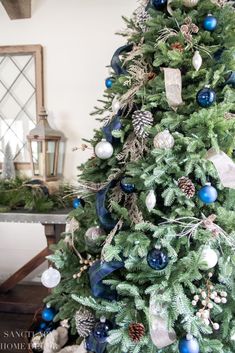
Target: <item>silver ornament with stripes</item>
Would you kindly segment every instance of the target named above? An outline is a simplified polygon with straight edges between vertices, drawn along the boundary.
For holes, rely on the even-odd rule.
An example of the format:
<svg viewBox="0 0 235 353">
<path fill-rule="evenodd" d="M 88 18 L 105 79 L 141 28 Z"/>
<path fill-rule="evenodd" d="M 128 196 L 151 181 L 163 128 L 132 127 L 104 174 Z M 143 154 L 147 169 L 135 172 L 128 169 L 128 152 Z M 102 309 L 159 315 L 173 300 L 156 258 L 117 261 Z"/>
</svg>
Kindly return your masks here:
<svg viewBox="0 0 235 353">
<path fill-rule="evenodd" d="M 135 135 L 140 138 L 146 138 L 149 134 L 147 130 L 147 129 L 152 127 L 153 123 L 153 116 L 151 112 L 147 111 L 138 110 L 134 112 L 132 116 L 132 122 L 134 129 Z"/>
</svg>

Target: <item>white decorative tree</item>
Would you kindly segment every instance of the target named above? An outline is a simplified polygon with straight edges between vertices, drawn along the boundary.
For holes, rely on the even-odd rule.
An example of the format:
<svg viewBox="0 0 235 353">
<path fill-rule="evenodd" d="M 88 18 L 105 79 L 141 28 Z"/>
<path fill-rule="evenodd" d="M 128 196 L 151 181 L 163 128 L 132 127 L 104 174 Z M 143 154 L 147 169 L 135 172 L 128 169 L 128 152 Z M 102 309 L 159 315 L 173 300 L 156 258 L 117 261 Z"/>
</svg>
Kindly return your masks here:
<svg viewBox="0 0 235 353">
<path fill-rule="evenodd" d="M 7 143 L 5 147 L 4 154 L 4 159 L 3 164 L 2 175 L 3 179 L 11 179 L 15 178 L 15 168 L 11 148 L 9 143 Z"/>
</svg>

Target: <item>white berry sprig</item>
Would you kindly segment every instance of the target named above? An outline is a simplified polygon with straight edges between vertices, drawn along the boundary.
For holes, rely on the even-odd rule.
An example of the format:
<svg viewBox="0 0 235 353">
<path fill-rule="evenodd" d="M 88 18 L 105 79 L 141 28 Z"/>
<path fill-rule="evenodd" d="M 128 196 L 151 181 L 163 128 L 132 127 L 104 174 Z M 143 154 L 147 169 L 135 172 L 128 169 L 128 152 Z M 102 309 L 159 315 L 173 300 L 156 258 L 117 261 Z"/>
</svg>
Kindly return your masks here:
<svg viewBox="0 0 235 353">
<path fill-rule="evenodd" d="M 206 283 L 206 285 L 204 289 L 200 289 L 198 290 L 198 294 L 195 295 L 192 301 L 192 304 L 195 308 L 197 306 L 199 309 L 196 314 L 197 317 L 203 320 L 203 321 L 207 326 L 211 325 L 212 326 L 214 330 L 219 330 L 220 326 L 218 323 L 212 321 L 211 316 L 211 311 L 214 307 L 214 304 L 226 304 L 227 302 L 227 292 L 223 291 L 219 292 L 216 291 L 210 279 L 213 275 L 212 273 L 209 273 L 209 278 Z"/>
</svg>

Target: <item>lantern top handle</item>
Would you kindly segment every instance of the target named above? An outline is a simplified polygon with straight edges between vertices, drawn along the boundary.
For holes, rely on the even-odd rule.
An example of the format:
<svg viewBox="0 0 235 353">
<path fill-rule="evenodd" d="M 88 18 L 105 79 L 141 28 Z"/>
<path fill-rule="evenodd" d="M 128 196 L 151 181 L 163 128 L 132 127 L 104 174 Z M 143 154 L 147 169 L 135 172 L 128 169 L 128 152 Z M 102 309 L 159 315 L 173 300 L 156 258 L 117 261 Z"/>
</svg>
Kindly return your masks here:
<svg viewBox="0 0 235 353">
<path fill-rule="evenodd" d="M 60 140 L 65 137 L 64 136 L 61 132 L 51 128 L 51 127 L 48 122 L 47 117 L 48 115 L 45 108 L 43 106 L 39 114 L 39 117 L 37 125 L 29 132 L 28 139 L 33 140 L 33 139 L 37 139 L 54 140 Z"/>
</svg>

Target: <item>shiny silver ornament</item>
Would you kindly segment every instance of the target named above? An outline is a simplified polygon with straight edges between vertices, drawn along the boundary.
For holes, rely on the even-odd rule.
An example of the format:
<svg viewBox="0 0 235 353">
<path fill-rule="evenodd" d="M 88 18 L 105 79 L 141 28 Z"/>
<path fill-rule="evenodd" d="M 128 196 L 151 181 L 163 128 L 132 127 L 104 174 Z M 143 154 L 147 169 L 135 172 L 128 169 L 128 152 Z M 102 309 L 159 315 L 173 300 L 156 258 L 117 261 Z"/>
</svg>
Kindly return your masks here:
<svg viewBox="0 0 235 353">
<path fill-rule="evenodd" d="M 112 103 L 112 110 L 115 115 L 118 113 L 121 107 L 121 104 L 119 100 L 119 96 L 117 95 L 116 95 L 113 100 Z"/>
<path fill-rule="evenodd" d="M 202 58 L 199 52 L 200 51 L 195 51 L 192 61 L 193 66 L 197 72 L 199 70 L 202 64 Z"/>
<path fill-rule="evenodd" d="M 215 267 L 218 262 L 218 256 L 215 250 L 211 249 L 210 246 L 205 246 L 202 251 L 200 258 L 199 268 L 202 270 L 208 270 Z"/>
<path fill-rule="evenodd" d="M 145 203 L 147 208 L 150 213 L 152 209 L 153 210 L 156 205 L 156 196 L 154 190 L 150 190 L 146 198 Z"/>
<path fill-rule="evenodd" d="M 97 246 L 100 240 L 103 241 L 102 239 L 103 239 L 102 237 L 106 235 L 105 231 L 102 228 L 98 227 L 92 227 L 88 229 L 85 234 L 85 242 L 88 247 L 90 247 Z"/>
<path fill-rule="evenodd" d="M 104 139 L 102 139 L 95 147 L 95 153 L 98 158 L 105 160 L 111 158 L 113 154 L 113 146 L 109 142 Z"/>
<path fill-rule="evenodd" d="M 164 131 L 157 134 L 154 138 L 154 139 L 153 143 L 155 148 L 160 149 L 169 149 L 173 148 L 173 147 L 175 143 L 174 138 L 170 133 L 168 130 L 164 130 Z"/>
<path fill-rule="evenodd" d="M 198 4 L 199 0 L 183 0 L 183 5 L 186 7 L 190 8 L 194 7 Z"/>
</svg>

